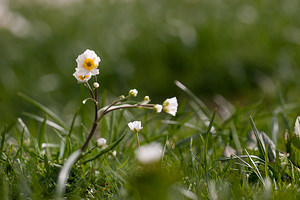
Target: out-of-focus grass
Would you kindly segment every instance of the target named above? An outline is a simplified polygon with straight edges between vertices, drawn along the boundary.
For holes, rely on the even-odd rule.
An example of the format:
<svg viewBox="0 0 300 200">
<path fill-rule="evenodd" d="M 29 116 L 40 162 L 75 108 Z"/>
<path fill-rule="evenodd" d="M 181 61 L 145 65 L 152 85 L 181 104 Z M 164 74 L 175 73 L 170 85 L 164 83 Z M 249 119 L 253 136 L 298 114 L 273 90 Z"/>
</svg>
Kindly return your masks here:
<svg viewBox="0 0 300 200">
<path fill-rule="evenodd" d="M 125 93 L 128 88 L 135 87 L 146 95 L 155 94 L 152 98 L 159 100 L 163 97 L 180 92 L 172 86 L 173 80 L 178 79 L 186 84 L 199 95 L 205 97 L 220 93 L 233 100 L 239 99 L 246 102 L 250 99 L 256 99 L 253 94 L 262 93 L 273 98 L 277 87 L 291 98 L 297 97 L 296 93 L 299 82 L 299 49 L 300 39 L 299 4 L 297 0 L 286 1 L 282 0 L 250 1 L 189 0 L 185 1 L 176 0 L 159 2 L 131 0 L 127 1 L 99 1 L 95 0 L 83 1 L 71 1 L 7 0 L 0 3 L 0 45 L 0 109 L 1 113 L 0 120 L 8 122 L 16 117 L 23 110 L 29 108 L 15 95 L 18 90 L 40 100 L 60 113 L 69 115 L 79 105 L 72 100 L 80 96 L 72 74 L 76 65 L 75 58 L 87 48 L 95 50 L 102 59 L 101 66 L 100 84 L 102 88 L 107 88 L 114 94 Z"/>
<path fill-rule="evenodd" d="M 213 112 L 190 90 L 180 83 L 176 82 L 185 98 L 179 99 L 179 107 L 176 117 L 172 117 L 163 113 L 158 114 L 147 110 L 122 110 L 111 113 L 104 118 L 89 146 L 84 157 L 72 167 L 68 179 L 64 196 L 70 199 L 157 199 L 161 200 L 174 199 L 264 199 L 299 199 L 299 151 L 285 134 L 287 130 L 292 133 L 295 119 L 300 110 L 300 105 L 283 98 L 285 103 L 272 103 L 272 110 L 265 109 L 266 102 L 262 101 L 246 106 L 233 106 L 224 97 L 218 104 L 218 109 Z M 92 123 L 92 113 L 86 108 L 93 107 L 89 103 L 82 105 L 77 113 L 73 112 L 74 122 L 61 122 L 61 116 L 56 116 L 46 108 L 23 95 L 23 99 L 37 107 L 39 111 L 27 111 L 31 113 L 20 116 L 15 123 L 1 129 L 0 136 L 0 199 L 53 199 L 58 185 L 58 175 L 67 158 L 82 146 Z M 144 129 L 139 133 L 141 145 L 156 141 L 164 146 L 164 153 L 161 162 L 155 164 L 143 165 L 137 162 L 133 152 L 138 148 L 134 134 L 128 131 L 120 143 L 115 148 L 116 156 L 110 151 L 89 162 L 85 162 L 102 151 L 98 148 L 94 148 L 97 138 L 102 137 L 106 138 L 109 145 L 120 138 L 128 130 L 127 123 L 134 120 L 141 120 Z M 257 145 L 250 147 L 248 143 L 256 140 L 247 136 L 252 129 L 256 135 L 262 134 Z M 275 159 L 266 153 L 268 148 L 276 153 Z"/>
</svg>

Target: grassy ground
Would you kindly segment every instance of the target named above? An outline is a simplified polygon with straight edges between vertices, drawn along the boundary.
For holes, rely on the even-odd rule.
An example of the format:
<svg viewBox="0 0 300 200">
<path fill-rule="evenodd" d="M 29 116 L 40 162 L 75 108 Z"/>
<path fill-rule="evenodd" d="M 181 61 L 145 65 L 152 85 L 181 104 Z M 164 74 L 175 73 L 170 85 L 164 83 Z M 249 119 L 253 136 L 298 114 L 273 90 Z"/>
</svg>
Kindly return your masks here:
<svg viewBox="0 0 300 200">
<path fill-rule="evenodd" d="M 296 102 L 286 102 L 284 98 L 280 103 L 272 103 L 262 100 L 247 106 L 233 105 L 220 96 L 215 110 L 208 109 L 204 103 L 180 83 L 176 82 L 185 98 L 179 99 L 179 107 L 176 117 L 161 113 L 157 114 L 151 111 L 140 109 L 115 111 L 105 116 L 97 130 L 95 136 L 80 160 L 73 165 L 70 172 L 64 175 L 69 178 L 61 194 L 69 199 L 282 199 L 299 199 L 300 162 L 298 150 L 295 146 L 293 135 L 295 121 L 300 109 L 300 104 Z M 23 94 L 19 94 L 22 99 L 38 108 L 33 114 L 25 110 L 22 116 L 12 123 L 2 127 L 1 134 L 0 181 L 1 193 L 1 199 L 50 199 L 57 198 L 58 186 L 58 177 L 68 157 L 82 146 L 92 125 L 93 117 L 93 103 L 88 101 L 75 110 L 71 120 L 65 121 L 50 111 L 47 107 Z M 164 153 L 160 162 L 148 165 L 140 164 L 135 157 L 134 151 L 138 148 L 135 135 L 128 129 L 127 123 L 139 119 L 144 127 L 140 135 L 141 146 L 156 141 L 164 147 Z M 96 141 L 100 136 L 107 139 L 110 150 L 105 151 L 95 147 Z M 108 104 L 105 91 L 100 90 L 101 106 Z M 112 153 L 115 149 L 116 155 Z"/>
</svg>

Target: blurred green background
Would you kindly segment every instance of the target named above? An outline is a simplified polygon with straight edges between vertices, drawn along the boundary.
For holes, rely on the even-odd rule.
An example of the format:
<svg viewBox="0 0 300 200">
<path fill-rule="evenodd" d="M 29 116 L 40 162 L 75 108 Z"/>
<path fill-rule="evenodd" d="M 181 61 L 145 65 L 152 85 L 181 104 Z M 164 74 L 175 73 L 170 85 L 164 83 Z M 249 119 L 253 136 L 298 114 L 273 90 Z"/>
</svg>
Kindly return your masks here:
<svg viewBox="0 0 300 200">
<path fill-rule="evenodd" d="M 101 88 L 106 88 L 111 96 L 117 96 L 127 93 L 130 88 L 137 88 L 141 96 L 148 95 L 155 100 L 161 101 L 168 97 L 183 94 L 174 84 L 174 80 L 178 80 L 194 91 L 196 95 L 212 104 L 213 95 L 220 94 L 232 101 L 250 102 L 263 97 L 275 98 L 279 90 L 291 100 L 299 100 L 300 26 L 300 2 L 296 0 L 243 0 L 166 0 L 156 1 L 134 0 L 0 0 L 0 122 L 8 123 L 23 112 L 33 108 L 16 94 L 20 91 L 39 101 L 64 117 L 74 113 L 82 98 L 89 95 L 76 82 L 72 74 L 76 65 L 75 59 L 88 48 L 93 50 L 101 57 L 99 81 Z"/>
</svg>

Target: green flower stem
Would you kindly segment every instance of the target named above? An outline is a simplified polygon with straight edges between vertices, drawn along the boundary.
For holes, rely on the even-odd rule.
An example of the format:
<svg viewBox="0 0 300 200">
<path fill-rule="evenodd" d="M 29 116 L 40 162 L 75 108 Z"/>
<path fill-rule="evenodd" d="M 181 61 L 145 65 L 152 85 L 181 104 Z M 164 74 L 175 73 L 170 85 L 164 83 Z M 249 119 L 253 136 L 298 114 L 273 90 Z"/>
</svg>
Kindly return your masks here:
<svg viewBox="0 0 300 200">
<path fill-rule="evenodd" d="M 126 98 L 120 98 L 115 101 L 104 110 L 98 118 L 98 103 L 95 103 L 95 117 L 92 128 L 85 142 L 81 148 L 81 152 L 84 152 L 91 139 L 94 134 L 98 124 L 101 119 L 107 114 L 115 110 L 117 110 L 127 108 L 140 108 L 149 109 L 153 109 L 154 104 L 143 104 L 125 105 L 121 105 L 117 107 L 113 108 L 111 107 L 113 106 L 127 98 L 129 97 L 124 97 Z M 92 97 L 95 101 L 97 101 L 93 91 L 87 82 L 87 87 L 88 87 L 91 93 Z M 139 142 L 138 140 L 138 144 L 139 146 Z M 79 160 L 81 157 L 78 159 Z"/>
<path fill-rule="evenodd" d="M 138 148 L 140 148 L 139 137 L 138 136 L 138 132 L 136 130 L 136 134 L 137 140 Z"/>
</svg>

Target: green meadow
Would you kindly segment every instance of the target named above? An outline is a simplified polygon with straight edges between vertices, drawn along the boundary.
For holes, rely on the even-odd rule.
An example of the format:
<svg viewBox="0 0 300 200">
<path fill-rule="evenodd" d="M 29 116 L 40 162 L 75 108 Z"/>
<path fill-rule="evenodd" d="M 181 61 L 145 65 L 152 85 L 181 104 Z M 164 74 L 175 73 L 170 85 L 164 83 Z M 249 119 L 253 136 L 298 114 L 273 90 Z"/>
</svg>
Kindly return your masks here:
<svg viewBox="0 0 300 200">
<path fill-rule="evenodd" d="M 212 0 L 158 1 L 132 0 L 26 0 L 1 0 L 0 8 L 0 199 L 130 199 L 134 200 L 213 199 L 300 199 L 300 130 L 300 95 L 300 4 L 297 0 L 233 1 Z M 94 52 L 86 53 L 87 48 Z"/>
</svg>

